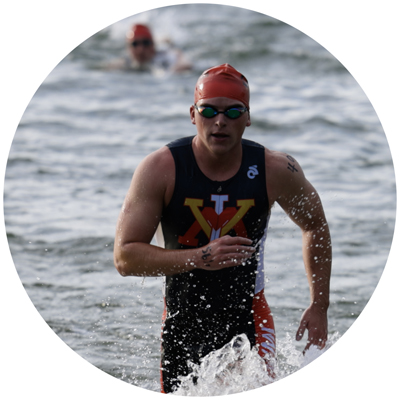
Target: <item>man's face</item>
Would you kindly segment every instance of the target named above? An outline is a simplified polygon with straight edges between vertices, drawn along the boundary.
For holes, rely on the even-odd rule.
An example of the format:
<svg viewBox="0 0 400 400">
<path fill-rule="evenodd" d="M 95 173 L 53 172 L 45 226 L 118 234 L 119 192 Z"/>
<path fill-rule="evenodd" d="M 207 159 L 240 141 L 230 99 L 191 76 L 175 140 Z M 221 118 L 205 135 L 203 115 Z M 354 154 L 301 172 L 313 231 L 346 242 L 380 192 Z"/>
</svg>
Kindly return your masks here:
<svg viewBox="0 0 400 400">
<path fill-rule="evenodd" d="M 199 113 L 193 105 L 190 109 L 191 122 L 196 126 L 199 140 L 214 154 L 224 154 L 232 150 L 241 143 L 241 139 L 246 127 L 251 125 L 250 116 L 248 111 L 244 112 L 239 118 L 231 119 L 222 113 L 218 114 L 211 118 L 206 118 Z M 199 100 L 196 104 L 198 107 L 203 106 L 210 106 L 218 111 L 225 111 L 230 108 L 237 107 L 245 108 L 245 106 L 242 102 L 224 97 L 217 97 L 215 98 Z"/>
<path fill-rule="evenodd" d="M 133 40 L 128 43 L 131 56 L 139 65 L 142 65 L 148 63 L 153 59 L 155 52 L 154 44 L 152 40 L 146 37 L 139 37 L 134 38 Z"/>
</svg>

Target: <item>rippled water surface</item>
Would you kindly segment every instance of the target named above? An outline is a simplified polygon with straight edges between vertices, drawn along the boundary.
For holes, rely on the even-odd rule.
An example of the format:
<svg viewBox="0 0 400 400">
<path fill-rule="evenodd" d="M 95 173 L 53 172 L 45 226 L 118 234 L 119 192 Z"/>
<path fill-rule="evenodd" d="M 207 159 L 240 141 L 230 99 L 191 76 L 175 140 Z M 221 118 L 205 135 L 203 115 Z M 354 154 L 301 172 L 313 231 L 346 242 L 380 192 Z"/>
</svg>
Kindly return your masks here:
<svg viewBox="0 0 400 400">
<path fill-rule="evenodd" d="M 395 185 L 392 161 L 387 142 L 378 118 L 361 88 L 343 66 L 318 44 L 295 29 L 267 16 L 238 8 L 203 4 L 162 8 L 126 19 L 101 31 L 80 45 L 60 63 L 42 84 L 24 114 L 13 141 L 6 172 L 4 200 L 7 234 L 14 261 L 22 282 L 34 304 L 51 328 L 75 351 L 97 367 L 120 379 L 151 390 L 159 391 L 160 324 L 162 305 L 162 278 L 121 278 L 114 268 L 112 251 L 116 221 L 133 172 L 144 156 L 175 138 L 196 134 L 188 116 L 195 82 L 202 71 L 210 66 L 227 62 L 242 72 L 250 82 L 252 124 L 244 135 L 272 149 L 288 152 L 300 162 L 307 176 L 320 193 L 332 233 L 334 255 L 329 316 L 329 336 L 331 345 L 350 327 L 366 305 L 378 282 L 386 262 L 393 234 L 395 213 Z M 305 343 L 292 341 L 298 322 L 309 300 L 306 278 L 302 264 L 300 232 L 276 206 L 272 215 L 266 248 L 266 296 L 274 315 L 277 333 L 280 378 L 297 371 L 306 361 L 300 353 Z M 103 67 L 112 60 L 124 55 L 124 33 L 134 21 L 150 23 L 158 40 L 168 36 L 194 64 L 193 71 L 177 75 L 109 71 Z M 234 389 L 247 390 L 246 381 Z M 200 17 L 205 11 L 209 17 L 206 21 Z"/>
</svg>

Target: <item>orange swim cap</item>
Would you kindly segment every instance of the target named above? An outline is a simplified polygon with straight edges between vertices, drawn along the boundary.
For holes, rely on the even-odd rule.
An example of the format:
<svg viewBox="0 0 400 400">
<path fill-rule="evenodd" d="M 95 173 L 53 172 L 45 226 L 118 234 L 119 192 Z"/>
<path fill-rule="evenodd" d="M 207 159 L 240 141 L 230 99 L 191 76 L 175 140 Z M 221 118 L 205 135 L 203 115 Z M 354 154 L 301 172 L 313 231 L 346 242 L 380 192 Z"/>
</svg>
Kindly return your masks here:
<svg viewBox="0 0 400 400">
<path fill-rule="evenodd" d="M 136 37 L 139 37 L 148 39 L 152 40 L 152 34 L 149 28 L 145 25 L 140 24 L 136 24 L 132 26 L 132 28 L 127 32 L 126 36 L 128 40 L 132 40 Z"/>
<path fill-rule="evenodd" d="M 194 99 L 195 105 L 199 100 L 217 97 L 225 97 L 239 101 L 245 104 L 248 110 L 249 108 L 249 97 L 250 97 L 248 81 L 243 75 L 229 64 L 224 64 L 210 68 L 204 72 L 199 78 L 196 85 L 194 95 Z"/>
</svg>

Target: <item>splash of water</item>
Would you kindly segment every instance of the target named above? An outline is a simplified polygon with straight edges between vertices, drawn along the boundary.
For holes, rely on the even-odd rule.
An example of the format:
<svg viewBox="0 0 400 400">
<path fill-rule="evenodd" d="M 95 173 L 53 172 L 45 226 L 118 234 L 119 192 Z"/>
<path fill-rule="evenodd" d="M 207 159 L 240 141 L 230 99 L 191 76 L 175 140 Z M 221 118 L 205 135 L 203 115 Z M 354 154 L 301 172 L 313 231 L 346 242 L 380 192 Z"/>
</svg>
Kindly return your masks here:
<svg viewBox="0 0 400 400">
<path fill-rule="evenodd" d="M 220 396 L 242 392 L 262 387 L 287 376 L 307 365 L 327 350 L 339 338 L 336 332 L 328 341 L 327 346 L 321 350 L 313 346 L 304 354 L 296 349 L 289 333 L 279 344 L 277 358 L 273 360 L 275 377 L 273 378 L 269 375 L 265 361 L 259 355 L 256 348 L 251 348 L 250 343 L 246 335 L 240 335 L 234 338 L 222 348 L 211 353 L 204 357 L 200 365 L 190 364 L 193 371 L 190 375 L 181 378 L 181 385 L 173 395 L 190 396 Z"/>
</svg>

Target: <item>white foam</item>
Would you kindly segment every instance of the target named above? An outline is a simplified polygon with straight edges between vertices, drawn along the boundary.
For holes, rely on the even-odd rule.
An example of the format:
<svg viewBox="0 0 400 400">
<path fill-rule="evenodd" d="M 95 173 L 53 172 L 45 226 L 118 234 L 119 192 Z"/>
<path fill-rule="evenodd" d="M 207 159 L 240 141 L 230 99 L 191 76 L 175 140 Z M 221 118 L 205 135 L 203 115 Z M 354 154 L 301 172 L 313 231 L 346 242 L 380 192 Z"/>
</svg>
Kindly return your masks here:
<svg viewBox="0 0 400 400">
<path fill-rule="evenodd" d="M 304 367 L 324 353 L 335 342 L 339 339 L 339 335 L 336 333 L 329 338 L 326 348 L 321 350 L 313 346 L 304 354 L 295 348 L 295 344 L 289 334 L 278 345 L 278 352 L 276 360 L 270 360 L 269 364 L 273 366 L 275 377 L 273 378 L 269 375 L 265 361 L 259 356 L 256 348 L 251 349 L 250 342 L 245 334 L 238 335 L 222 348 L 211 353 L 204 357 L 200 365 L 191 364 L 193 371 L 190 375 L 181 378 L 181 386 L 172 394 L 184 396 L 218 396 L 238 393 L 258 388 L 270 384 L 291 374 Z"/>
</svg>

